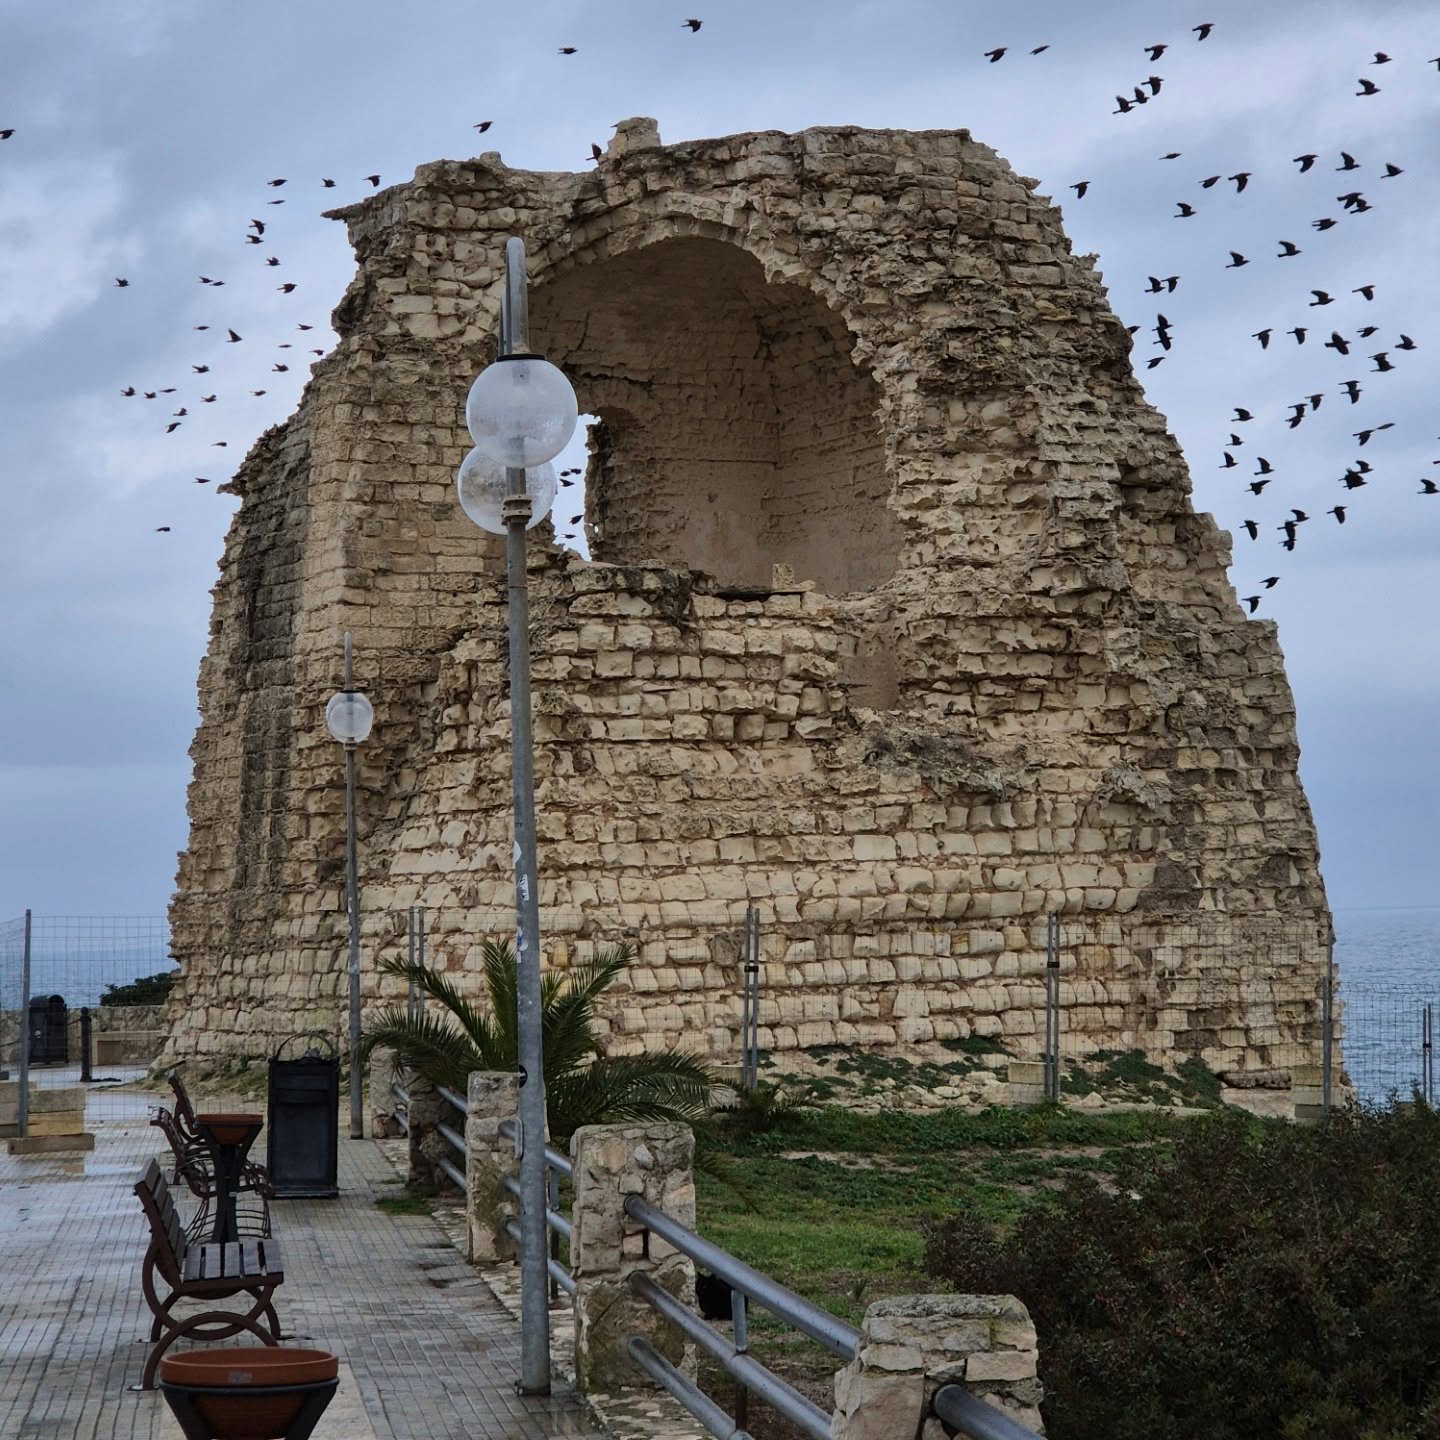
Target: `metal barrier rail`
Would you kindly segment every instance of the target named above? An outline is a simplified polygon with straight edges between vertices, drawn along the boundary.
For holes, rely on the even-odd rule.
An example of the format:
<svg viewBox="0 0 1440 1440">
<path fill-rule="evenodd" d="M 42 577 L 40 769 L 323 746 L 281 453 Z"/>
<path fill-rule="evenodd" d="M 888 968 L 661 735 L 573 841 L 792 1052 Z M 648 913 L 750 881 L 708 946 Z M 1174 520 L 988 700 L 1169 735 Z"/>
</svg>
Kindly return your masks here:
<svg viewBox="0 0 1440 1440">
<path fill-rule="evenodd" d="M 466 1164 L 467 1155 L 464 1135 L 437 1119 L 436 1130 L 459 1156 L 462 1166 Z M 444 1156 L 435 1156 L 435 1164 L 463 1191 L 467 1190 L 466 1174 Z M 435 1086 L 436 1092 L 443 1099 L 463 1114 L 468 1116 L 468 1105 L 462 1096 L 445 1087 Z"/>
<path fill-rule="evenodd" d="M 573 1164 L 566 1155 L 547 1144 L 545 1148 L 545 1157 L 549 1167 L 567 1177 L 573 1177 Z M 514 1140 L 516 1133 L 516 1127 L 514 1121 L 502 1121 L 497 1130 L 503 1138 Z"/>
<path fill-rule="evenodd" d="M 624 1212 L 724 1281 L 846 1362 L 856 1358 L 861 1332 L 827 1312 L 680 1224 L 635 1193 L 625 1199 Z"/>
<path fill-rule="evenodd" d="M 409 1135 L 409 1100 L 408 1091 L 397 1082 L 392 1080 L 391 1087 L 392 1096 L 399 1103 L 394 1113 L 394 1117 L 405 1133 Z"/>
<path fill-rule="evenodd" d="M 569 1270 L 564 1267 L 554 1257 L 547 1257 L 547 1268 L 554 1283 L 568 1294 L 573 1295 L 575 1291 L 575 1281 Z M 521 1232 L 518 1224 L 514 1219 L 505 1221 L 504 1229 L 506 1233 L 518 1247 L 521 1243 Z"/>
<path fill-rule="evenodd" d="M 942 1386 L 936 1393 L 933 1400 L 934 1415 L 959 1436 L 969 1440 L 1038 1440 L 1036 1433 L 957 1384 Z"/>
<path fill-rule="evenodd" d="M 633 1337 L 627 1342 L 627 1350 L 633 1361 L 704 1425 L 717 1440 L 752 1440 L 747 1431 L 737 1428 L 725 1411 L 678 1370 L 661 1356 L 643 1338 Z"/>
<path fill-rule="evenodd" d="M 748 1390 L 768 1403 L 812 1440 L 830 1440 L 832 1417 L 753 1357 L 739 1350 L 722 1335 L 647 1275 L 633 1271 L 628 1281 L 632 1291 L 721 1364 L 728 1374 Z"/>
</svg>

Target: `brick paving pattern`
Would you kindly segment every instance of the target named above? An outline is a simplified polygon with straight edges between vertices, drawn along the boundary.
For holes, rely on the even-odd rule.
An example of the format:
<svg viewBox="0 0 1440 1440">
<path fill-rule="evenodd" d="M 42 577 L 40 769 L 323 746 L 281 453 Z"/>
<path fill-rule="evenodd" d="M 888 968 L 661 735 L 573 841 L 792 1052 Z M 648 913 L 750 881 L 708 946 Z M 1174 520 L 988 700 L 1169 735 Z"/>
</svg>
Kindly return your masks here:
<svg viewBox="0 0 1440 1440">
<path fill-rule="evenodd" d="M 376 1195 L 395 1194 L 394 1173 L 373 1143 L 341 1140 L 339 1199 L 274 1203 L 274 1226 L 285 1248 L 287 1278 L 276 1299 L 281 1321 L 294 1343 L 329 1349 L 340 1357 L 363 1409 L 376 1440 L 603 1440 L 605 1433 L 570 1391 L 540 1400 L 515 1396 L 512 1383 L 519 1370 L 519 1327 L 430 1217 L 391 1217 L 375 1206 Z M 0 1435 L 7 1440 L 166 1440 L 177 1433 L 160 1395 L 132 1393 L 145 1358 L 149 1316 L 138 1285 L 147 1232 L 131 1187 L 145 1159 L 158 1152 L 156 1131 L 141 1123 L 98 1126 L 96 1151 L 86 1157 L 0 1157 Z M 369 1440 L 348 1429 L 343 1440 Z"/>
</svg>

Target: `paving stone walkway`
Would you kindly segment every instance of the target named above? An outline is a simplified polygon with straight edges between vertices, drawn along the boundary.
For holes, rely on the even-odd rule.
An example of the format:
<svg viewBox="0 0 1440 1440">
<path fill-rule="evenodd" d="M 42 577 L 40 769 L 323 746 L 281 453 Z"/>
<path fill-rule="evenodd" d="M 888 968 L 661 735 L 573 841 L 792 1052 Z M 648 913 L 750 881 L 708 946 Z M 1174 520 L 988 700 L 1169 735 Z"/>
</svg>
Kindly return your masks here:
<svg viewBox="0 0 1440 1440">
<path fill-rule="evenodd" d="M 287 1280 L 276 1297 L 282 1324 L 298 1343 L 332 1350 L 342 1361 L 342 1390 L 314 1440 L 603 1440 L 606 1435 L 573 1393 L 538 1401 L 513 1394 L 519 1367 L 519 1328 L 430 1217 L 392 1217 L 376 1207 L 376 1196 L 399 1193 L 392 1169 L 372 1142 L 340 1140 L 340 1198 L 329 1201 L 277 1201 L 273 1208 L 275 1229 L 285 1246 Z M 146 1158 L 159 1152 L 157 1131 L 136 1123 L 98 1126 L 96 1149 L 88 1157 L 9 1157 L 0 1151 L 0 1436 L 7 1440 L 167 1440 L 179 1434 L 160 1395 L 132 1393 L 145 1358 L 149 1316 L 138 1286 L 147 1233 L 131 1186 Z"/>
</svg>

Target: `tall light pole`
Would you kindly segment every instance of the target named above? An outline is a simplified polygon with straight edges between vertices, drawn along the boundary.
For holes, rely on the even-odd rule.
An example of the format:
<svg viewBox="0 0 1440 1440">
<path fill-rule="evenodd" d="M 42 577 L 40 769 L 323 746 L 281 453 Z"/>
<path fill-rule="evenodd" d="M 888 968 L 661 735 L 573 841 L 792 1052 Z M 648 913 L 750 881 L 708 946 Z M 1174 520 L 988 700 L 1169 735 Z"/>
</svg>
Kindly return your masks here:
<svg viewBox="0 0 1440 1440">
<path fill-rule="evenodd" d="M 481 528 L 506 535 L 516 910 L 517 1016 L 520 1091 L 516 1146 L 519 1161 L 522 1306 L 521 1394 L 550 1393 L 545 1144 L 546 1113 L 541 1022 L 541 989 L 525 533 L 547 515 L 556 493 L 556 478 L 549 462 L 563 450 L 577 426 L 578 404 L 571 385 L 556 367 L 528 351 L 528 318 L 524 244 L 513 236 L 506 244 L 498 358 L 477 377 L 467 397 L 466 422 L 476 445 L 461 464 L 456 487 L 465 513 Z"/>
<path fill-rule="evenodd" d="M 355 748 L 369 736 L 373 722 L 373 708 L 365 695 L 352 687 L 351 635 L 347 630 L 344 636 L 343 688 L 330 698 L 325 711 L 326 725 L 333 738 L 345 747 L 348 946 L 348 967 L 350 1136 L 357 1139 L 363 1137 L 363 1115 L 361 1073 L 358 1059 L 361 1035 L 359 944 L 359 919 L 355 810 Z"/>
</svg>

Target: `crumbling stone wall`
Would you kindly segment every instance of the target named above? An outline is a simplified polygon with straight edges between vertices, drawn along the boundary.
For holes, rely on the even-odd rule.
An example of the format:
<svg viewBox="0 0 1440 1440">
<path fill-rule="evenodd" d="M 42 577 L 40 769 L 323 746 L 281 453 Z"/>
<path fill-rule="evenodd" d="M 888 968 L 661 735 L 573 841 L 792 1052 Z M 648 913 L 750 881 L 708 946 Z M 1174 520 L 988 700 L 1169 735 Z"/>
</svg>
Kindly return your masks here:
<svg viewBox="0 0 1440 1440">
<path fill-rule="evenodd" d="M 552 964 L 628 936 L 643 959 L 607 1016 L 617 1049 L 684 1041 L 728 1058 L 739 1048 L 734 953 L 716 934 L 757 904 L 768 934 L 761 1045 L 912 1044 L 981 1032 L 1035 1048 L 1046 910 L 1108 921 L 1104 940 L 1067 950 L 1067 1001 L 1078 1043 L 1172 1051 L 1182 1033 L 1216 1070 L 1271 1074 L 1316 1055 L 1315 999 L 1329 929 L 1312 822 L 1297 776 L 1293 708 L 1272 623 L 1245 619 L 1226 576 L 1229 539 L 1191 506 L 1183 456 L 1141 391 L 1091 258 L 1072 256 L 1055 207 L 968 133 L 825 129 L 661 146 L 649 122 L 627 122 L 593 173 L 515 172 L 494 157 L 438 164 L 344 212 L 360 268 L 336 315 L 341 337 L 289 425 L 264 437 L 233 482 L 243 501 L 226 548 L 201 692 L 188 848 L 171 917 L 184 975 L 171 1008 L 176 1053 L 259 1051 L 279 1032 L 338 1022 L 344 996 L 343 783 L 320 713 L 339 678 L 340 633 L 348 627 L 378 721 L 358 765 L 366 953 L 394 944 L 392 916 L 417 903 L 432 911 L 432 953 L 468 973 L 512 900 L 502 549 L 468 525 L 453 499 L 468 381 L 492 357 L 504 236 L 522 233 L 531 255 L 531 342 L 567 370 L 595 427 L 586 486 L 590 564 L 531 532 L 542 921 Z M 1188 962 L 1175 938 L 1213 912 L 1235 927 L 1236 943 Z"/>
</svg>

